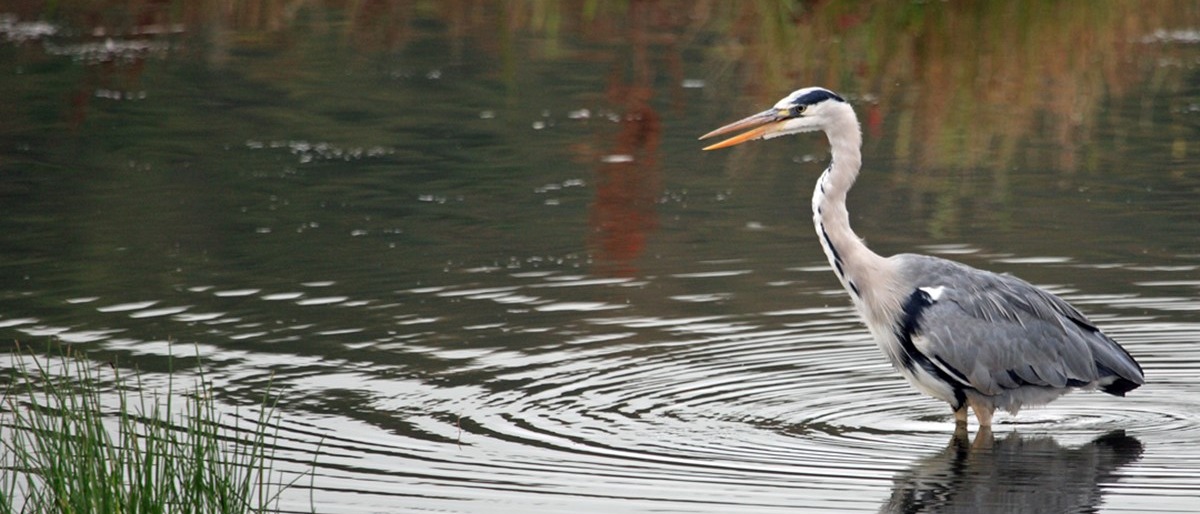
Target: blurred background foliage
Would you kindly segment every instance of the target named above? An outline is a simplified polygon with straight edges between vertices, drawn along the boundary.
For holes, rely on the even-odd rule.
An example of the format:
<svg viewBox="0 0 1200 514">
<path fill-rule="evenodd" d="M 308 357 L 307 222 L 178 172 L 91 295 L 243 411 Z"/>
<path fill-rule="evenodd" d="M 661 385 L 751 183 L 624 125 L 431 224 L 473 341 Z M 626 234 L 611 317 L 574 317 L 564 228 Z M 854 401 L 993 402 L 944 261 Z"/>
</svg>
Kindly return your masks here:
<svg viewBox="0 0 1200 514">
<path fill-rule="evenodd" d="M 1049 125 L 1054 151 L 1063 169 L 1074 171 L 1095 165 L 1094 149 L 1079 147 L 1104 113 L 1098 111 L 1102 99 L 1150 89 L 1192 87 L 1189 74 L 1170 43 L 1197 37 L 1192 27 L 1200 23 L 1200 3 L 1183 0 L 1145 2 L 935 2 L 758 0 L 754 1 L 521 0 L 502 2 L 475 0 L 384 1 L 236 0 L 168 1 L 10 0 L 3 10 L 22 20 L 44 20 L 66 28 L 84 40 L 172 40 L 169 52 L 182 52 L 217 69 L 233 54 L 268 49 L 278 53 L 277 64 L 244 71 L 249 81 L 262 74 L 278 87 L 296 87 L 285 95 L 305 95 L 306 60 L 317 58 L 308 39 L 334 38 L 364 65 L 427 43 L 429 30 L 445 31 L 448 65 L 483 62 L 512 95 L 541 95 L 524 87 L 531 63 L 580 60 L 614 61 L 611 55 L 582 56 L 571 50 L 577 40 L 610 45 L 612 53 L 653 51 L 652 56 L 629 59 L 636 74 L 651 66 L 664 70 L 672 80 L 649 84 L 664 91 L 680 87 L 684 61 L 707 71 L 708 96 L 716 103 L 737 92 L 764 104 L 805 83 L 856 93 L 872 105 L 863 118 L 869 130 L 888 120 L 899 135 L 893 152 L 916 167 L 1002 166 L 1018 157 L 1022 140 L 1036 125 Z M 104 63 L 78 80 L 99 81 L 116 90 L 134 89 L 147 66 L 143 55 Z M 1188 134 L 1180 133 L 1175 152 L 1188 152 Z"/>
<path fill-rule="evenodd" d="M 121 181 L 163 180 L 163 176 L 139 173 L 138 166 L 195 164 L 200 151 L 183 140 L 254 141 L 287 125 L 291 140 L 321 141 L 331 153 L 377 151 L 426 171 L 515 166 L 540 158 L 530 145 L 564 145 L 577 163 L 593 163 L 607 155 L 634 155 L 633 161 L 597 166 L 595 198 L 588 214 L 592 246 L 622 262 L 639 253 L 654 226 L 664 155 L 672 168 L 687 167 L 698 157 L 671 155 L 662 142 L 692 138 L 714 123 L 756 111 L 798 86 L 818 84 L 843 92 L 855 102 L 867 134 L 867 152 L 909 196 L 901 202 L 937 238 L 955 233 L 967 198 L 988 213 L 1011 197 L 1011 170 L 1032 165 L 1055 169 L 1049 190 L 1078 187 L 1071 175 L 1122 172 L 1124 148 L 1135 143 L 1151 147 L 1152 165 L 1178 180 L 1169 189 L 1194 190 L 1197 179 L 1186 164 L 1195 156 L 1197 64 L 1188 60 L 1200 20 L 1200 5 L 1193 1 L 1119 2 L 729 1 L 483 0 L 396 1 L 232 0 L 11 0 L 5 3 L 3 55 L 25 78 L 0 81 L 0 117 L 12 121 L 1 124 L 0 162 L 29 164 L 25 169 L 54 168 L 55 154 L 84 155 L 99 167 L 127 170 Z M 529 111 L 561 113 L 578 108 L 581 97 L 607 107 L 615 125 L 594 124 L 592 137 L 526 137 Z M 731 175 L 771 168 L 758 159 L 778 159 L 767 152 L 736 152 L 725 164 Z M 496 109 L 518 111 L 486 127 L 462 122 L 494 115 Z M 457 138 L 470 152 L 440 150 L 433 141 Z M 1176 105 L 1153 105 L 1163 91 L 1183 91 Z M 106 103 L 106 95 L 134 99 L 148 94 L 154 102 Z M 208 206 L 215 211 L 231 208 L 215 190 Z M 36 35 L 38 21 L 55 28 L 51 38 Z M 205 178 L 197 173 L 190 184 L 202 191 Z M 966 174 L 985 177 L 977 180 L 946 180 Z M 470 81 L 436 80 L 443 77 L 470 76 Z M 690 113 L 704 112 L 702 127 Z M 145 211 L 129 219 L 155 218 Z M 19 190 L 19 180 L 0 187 Z"/>
</svg>

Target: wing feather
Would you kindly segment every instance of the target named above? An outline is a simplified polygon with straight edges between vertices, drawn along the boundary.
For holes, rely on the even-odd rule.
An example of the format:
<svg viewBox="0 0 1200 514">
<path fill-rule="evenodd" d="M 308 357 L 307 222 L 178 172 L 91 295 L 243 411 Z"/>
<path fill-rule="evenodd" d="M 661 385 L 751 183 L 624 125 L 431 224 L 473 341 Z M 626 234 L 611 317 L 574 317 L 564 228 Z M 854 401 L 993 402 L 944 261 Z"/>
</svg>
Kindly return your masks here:
<svg viewBox="0 0 1200 514">
<path fill-rule="evenodd" d="M 921 311 L 911 334 L 914 346 L 950 376 L 984 394 L 994 395 L 1027 385 L 1057 388 L 1082 386 L 1113 377 L 1106 382 L 1121 379 L 1127 381 L 1120 393 L 1144 383 L 1142 370 L 1123 348 L 1104 334 L 1080 312 L 1062 299 L 1015 277 L 987 272 L 937 258 L 923 257 L 908 268 L 916 290 L 941 287 L 941 294 Z"/>
</svg>

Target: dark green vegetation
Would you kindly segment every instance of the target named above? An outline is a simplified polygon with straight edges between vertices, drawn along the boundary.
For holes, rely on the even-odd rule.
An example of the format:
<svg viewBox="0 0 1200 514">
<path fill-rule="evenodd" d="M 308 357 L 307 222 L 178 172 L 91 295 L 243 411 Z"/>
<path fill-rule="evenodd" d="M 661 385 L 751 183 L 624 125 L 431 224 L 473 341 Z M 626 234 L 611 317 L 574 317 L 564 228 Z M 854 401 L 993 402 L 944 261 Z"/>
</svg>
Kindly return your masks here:
<svg viewBox="0 0 1200 514">
<path fill-rule="evenodd" d="M 211 385 L 199 376 L 189 389 L 181 389 L 170 376 L 164 389 L 146 386 L 139 375 L 124 377 L 118 368 L 73 356 L 68 352 L 47 356 L 19 351 L 10 355 L 10 369 L 0 407 L 0 513 L 20 512 L 25 513 L 232 513 L 277 511 L 279 494 L 299 478 L 272 473 L 278 417 L 274 399 L 268 393 L 247 419 L 233 412 L 234 423 L 218 409 Z"/>
</svg>

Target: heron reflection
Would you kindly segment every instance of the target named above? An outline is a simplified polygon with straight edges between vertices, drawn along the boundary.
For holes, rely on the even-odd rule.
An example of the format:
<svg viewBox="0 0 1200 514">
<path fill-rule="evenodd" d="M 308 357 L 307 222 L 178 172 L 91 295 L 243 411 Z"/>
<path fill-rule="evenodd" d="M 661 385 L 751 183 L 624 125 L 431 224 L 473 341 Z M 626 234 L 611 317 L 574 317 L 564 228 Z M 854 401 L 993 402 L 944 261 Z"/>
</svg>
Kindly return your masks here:
<svg viewBox="0 0 1200 514">
<path fill-rule="evenodd" d="M 1076 448 L 1062 447 L 1050 436 L 1022 436 L 1014 432 L 1001 439 L 993 440 L 990 433 L 979 433 L 974 444 L 969 444 L 965 431 L 957 431 L 946 448 L 919 461 L 896 477 L 891 497 L 879 511 L 885 513 L 1072 513 L 1095 512 L 1102 501 L 1103 492 L 1099 484 L 1112 482 L 1120 468 L 1139 460 L 1144 446 L 1136 439 L 1120 431 L 1113 431 Z"/>
</svg>

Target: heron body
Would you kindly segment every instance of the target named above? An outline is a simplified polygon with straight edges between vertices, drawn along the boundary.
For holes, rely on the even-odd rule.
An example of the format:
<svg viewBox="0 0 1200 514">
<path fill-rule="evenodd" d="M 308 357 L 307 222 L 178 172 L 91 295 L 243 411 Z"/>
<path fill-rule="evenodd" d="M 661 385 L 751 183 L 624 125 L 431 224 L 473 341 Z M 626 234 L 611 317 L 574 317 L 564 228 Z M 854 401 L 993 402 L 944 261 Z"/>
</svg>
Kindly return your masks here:
<svg viewBox="0 0 1200 514">
<path fill-rule="evenodd" d="M 704 149 L 709 150 L 796 133 L 824 131 L 831 146 L 831 162 L 817 182 L 812 201 L 814 227 L 830 264 L 878 346 L 897 370 L 919 391 L 950 404 L 958 424 L 966 424 L 968 408 L 974 411 L 981 428 L 990 428 L 992 415 L 998 407 L 1015 414 L 1022 406 L 1045 404 L 1074 389 L 1097 389 L 1119 397 L 1145 383 L 1141 367 L 1127 352 L 1066 301 L 1011 275 L 993 273 L 937 257 L 909 254 L 882 257 L 870 250 L 851 228 L 845 200 L 861 169 L 861 130 L 853 109 L 841 96 L 822 88 L 804 88 L 791 93 L 770 109 L 712 131 L 700 139 L 742 130 L 747 131 Z"/>
</svg>

